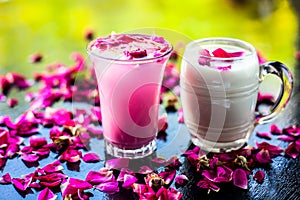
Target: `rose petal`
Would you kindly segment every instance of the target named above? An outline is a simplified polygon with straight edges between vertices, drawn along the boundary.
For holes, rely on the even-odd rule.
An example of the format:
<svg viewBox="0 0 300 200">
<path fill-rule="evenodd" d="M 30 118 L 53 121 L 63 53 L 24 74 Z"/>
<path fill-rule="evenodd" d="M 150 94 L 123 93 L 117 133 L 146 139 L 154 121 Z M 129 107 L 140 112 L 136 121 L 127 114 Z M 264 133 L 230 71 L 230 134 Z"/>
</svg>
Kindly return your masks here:
<svg viewBox="0 0 300 200">
<path fill-rule="evenodd" d="M 197 186 L 204 189 L 208 189 L 209 191 L 211 190 L 217 192 L 220 190 L 219 186 L 209 180 L 205 178 L 206 179 L 200 180 L 197 184 Z"/>
<path fill-rule="evenodd" d="M 272 137 L 271 133 L 267 132 L 256 132 L 256 134 L 257 136 L 265 139 L 270 140 L 272 139 Z"/>
<path fill-rule="evenodd" d="M 14 186 L 18 189 L 22 191 L 25 191 L 29 186 L 32 180 L 32 178 L 23 179 L 19 178 L 12 178 L 11 180 Z"/>
<path fill-rule="evenodd" d="M 145 174 L 143 175 L 147 174 L 151 174 L 149 173 L 153 172 L 153 168 L 152 170 L 149 166 L 141 166 L 138 172 L 141 174 Z"/>
<path fill-rule="evenodd" d="M 294 159 L 295 159 L 299 156 L 300 152 L 300 140 L 298 140 L 294 142 L 291 142 L 288 146 L 285 151 L 285 154 Z"/>
<path fill-rule="evenodd" d="M 75 194 L 77 194 L 78 191 L 82 191 L 84 190 L 91 189 L 93 186 L 86 181 L 74 178 L 68 178 L 65 182 L 61 184 L 60 189 L 61 187 L 62 197 L 65 198 L 67 196 Z"/>
<path fill-rule="evenodd" d="M 262 170 L 258 170 L 254 175 L 253 177 L 258 183 L 262 183 L 264 179 L 265 175 L 265 174 Z"/>
<path fill-rule="evenodd" d="M 186 184 L 189 180 L 187 176 L 182 174 L 183 175 L 180 175 L 176 176 L 175 181 L 177 185 L 182 186 Z"/>
<path fill-rule="evenodd" d="M 176 174 L 176 170 L 171 170 L 169 171 L 163 171 L 158 174 L 160 177 L 164 179 L 164 183 L 167 185 L 171 184 L 174 179 Z"/>
<path fill-rule="evenodd" d="M 85 180 L 90 183 L 94 185 L 100 184 L 102 183 L 111 182 L 115 180 L 115 178 L 113 174 L 113 171 L 106 168 L 103 168 L 99 170 L 101 171 L 90 171 L 87 176 Z"/>
<path fill-rule="evenodd" d="M 57 195 L 56 195 L 48 188 L 43 189 L 41 192 L 40 192 L 38 196 L 38 200 L 53 200 L 57 199 Z"/>
<path fill-rule="evenodd" d="M 242 169 L 240 168 L 238 168 L 234 170 L 233 175 L 233 183 L 234 185 L 243 189 L 247 189 L 248 187 L 248 181 L 246 172 Z"/>
<path fill-rule="evenodd" d="M 130 174 L 125 174 L 124 177 L 124 183 L 122 185 L 123 188 L 130 189 L 134 183 L 136 183 L 138 180 L 136 177 Z"/>
<path fill-rule="evenodd" d="M 31 154 L 22 154 L 21 157 L 23 161 L 28 162 L 35 162 L 39 160 L 39 156 L 33 153 Z"/>
<path fill-rule="evenodd" d="M 291 136 L 296 137 L 300 136 L 300 127 L 296 126 L 291 126 L 283 129 L 283 133 L 284 133 Z"/>
<path fill-rule="evenodd" d="M 272 124 L 270 127 L 270 132 L 275 135 L 281 135 L 282 134 L 282 130 L 278 128 L 275 124 Z"/>
<path fill-rule="evenodd" d="M 261 149 L 268 150 L 270 157 L 273 158 L 280 155 L 283 151 L 283 149 L 279 147 L 274 145 L 270 145 L 270 144 L 266 142 L 261 142 L 263 143 L 256 143 L 256 147 L 257 145 L 258 149 Z"/>
<path fill-rule="evenodd" d="M 295 140 L 295 138 L 291 136 L 287 135 L 280 135 L 276 138 L 283 141 L 286 141 L 291 142 Z"/>
<path fill-rule="evenodd" d="M 41 147 L 47 144 L 47 141 L 45 137 L 42 137 L 32 136 L 29 138 L 30 146 L 36 148 Z"/>
<path fill-rule="evenodd" d="M 256 158 L 259 163 L 264 164 L 268 164 L 272 162 L 272 159 L 271 158 L 268 150 L 263 149 L 261 150 L 256 154 Z"/>
<path fill-rule="evenodd" d="M 13 108 L 14 107 L 18 104 L 18 99 L 14 98 L 8 98 L 7 101 L 7 105 L 8 103 L 9 107 Z"/>
<path fill-rule="evenodd" d="M 83 161 L 88 163 L 93 162 L 91 163 L 99 162 L 100 160 L 100 158 L 98 154 L 90 152 L 90 153 L 85 154 L 83 157 Z"/>
<path fill-rule="evenodd" d="M 110 181 L 112 182 L 108 182 L 100 184 L 96 186 L 96 189 L 100 189 L 99 190 L 108 194 L 114 194 L 118 192 L 119 192 L 118 182 L 116 181 Z"/>
<path fill-rule="evenodd" d="M 4 174 L 1 178 L 0 176 L 0 184 L 10 184 L 12 181 L 11 177 L 9 173 Z"/>
<path fill-rule="evenodd" d="M 64 169 L 62 165 L 59 160 L 58 160 L 54 161 L 54 162 L 47 165 L 42 168 L 42 171 L 43 169 L 46 173 L 50 173 L 62 171 Z"/>
<path fill-rule="evenodd" d="M 6 150 L 6 156 L 7 158 L 11 158 L 15 156 L 19 150 L 19 145 L 13 143 L 9 145 Z"/>
<path fill-rule="evenodd" d="M 72 163 L 78 162 L 82 156 L 82 155 L 81 151 L 80 151 L 76 149 L 69 148 L 65 151 L 64 151 L 60 158 L 61 161 L 66 161 Z"/>
</svg>

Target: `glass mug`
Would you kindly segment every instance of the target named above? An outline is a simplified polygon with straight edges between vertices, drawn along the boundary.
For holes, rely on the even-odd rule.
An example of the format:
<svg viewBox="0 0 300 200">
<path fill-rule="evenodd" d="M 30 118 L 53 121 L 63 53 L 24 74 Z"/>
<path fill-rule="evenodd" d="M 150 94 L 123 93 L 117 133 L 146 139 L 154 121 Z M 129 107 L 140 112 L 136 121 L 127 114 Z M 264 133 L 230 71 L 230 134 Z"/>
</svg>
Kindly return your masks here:
<svg viewBox="0 0 300 200">
<path fill-rule="evenodd" d="M 191 135 L 193 143 L 202 149 L 209 152 L 224 152 L 234 150 L 240 148 L 248 141 L 251 134 L 257 124 L 262 124 L 268 122 L 278 115 L 286 105 L 292 93 L 293 81 L 291 73 L 285 65 L 279 62 L 268 62 L 260 65 L 255 48 L 249 43 L 237 39 L 227 38 L 207 38 L 194 41 L 190 43 L 186 46 L 181 66 L 180 81 L 180 92 L 185 123 Z M 255 112 L 259 86 L 263 79 L 270 74 L 277 76 L 281 81 L 281 89 L 280 94 L 271 110 L 270 114 L 260 114 Z"/>
<path fill-rule="evenodd" d="M 144 157 L 153 153 L 156 148 L 156 137 L 158 130 L 159 106 L 159 99 L 164 70 L 168 59 L 172 50 L 172 45 L 163 38 L 154 35 L 132 34 L 113 34 L 106 37 L 99 38 L 89 43 L 87 51 L 96 73 L 99 92 L 102 117 L 102 123 L 106 149 L 107 153 L 115 157 L 138 158 Z"/>
</svg>

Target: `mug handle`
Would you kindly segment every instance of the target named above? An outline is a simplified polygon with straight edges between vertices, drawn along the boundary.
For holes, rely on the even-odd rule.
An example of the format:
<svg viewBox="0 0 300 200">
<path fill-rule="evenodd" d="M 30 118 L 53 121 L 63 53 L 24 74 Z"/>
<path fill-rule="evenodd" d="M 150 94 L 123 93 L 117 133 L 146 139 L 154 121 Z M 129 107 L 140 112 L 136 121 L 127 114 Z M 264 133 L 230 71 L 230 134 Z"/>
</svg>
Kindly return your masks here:
<svg viewBox="0 0 300 200">
<path fill-rule="evenodd" d="M 276 76 L 280 79 L 281 83 L 281 89 L 279 95 L 271 109 L 271 111 L 269 114 L 265 114 L 257 113 L 256 118 L 256 124 L 261 124 L 266 123 L 277 117 L 280 112 L 284 109 L 290 98 L 292 93 L 293 85 L 293 78 L 291 73 L 287 67 L 282 63 L 277 61 L 270 61 L 272 62 L 267 62 L 261 65 L 260 66 L 260 72 L 259 79 L 260 77 L 260 82 L 262 82 L 266 76 L 272 74 Z"/>
</svg>

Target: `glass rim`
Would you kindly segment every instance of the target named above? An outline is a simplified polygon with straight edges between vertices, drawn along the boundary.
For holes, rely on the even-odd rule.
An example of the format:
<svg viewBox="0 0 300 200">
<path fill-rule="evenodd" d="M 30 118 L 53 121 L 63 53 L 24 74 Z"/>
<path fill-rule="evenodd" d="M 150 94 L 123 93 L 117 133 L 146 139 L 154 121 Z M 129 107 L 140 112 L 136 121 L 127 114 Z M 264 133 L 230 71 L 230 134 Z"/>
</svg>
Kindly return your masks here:
<svg viewBox="0 0 300 200">
<path fill-rule="evenodd" d="M 167 43 L 169 47 L 167 51 L 160 55 L 156 57 L 148 58 L 144 58 L 132 60 L 127 60 L 115 58 L 113 58 L 102 56 L 98 54 L 91 51 L 90 49 L 90 45 L 97 40 L 97 38 L 91 41 L 87 44 L 86 50 L 88 54 L 104 60 L 112 61 L 124 64 L 135 64 L 146 63 L 160 59 L 166 56 L 172 52 L 173 50 L 173 46 L 168 40 L 164 39 Z M 152 36 L 147 34 L 133 33 L 127 33 L 125 34 L 132 35 L 148 36 Z"/>
<path fill-rule="evenodd" d="M 227 57 L 229 58 L 218 57 L 203 55 L 199 54 L 200 59 L 201 58 L 218 61 L 231 61 L 242 60 L 250 56 L 252 56 L 256 54 L 256 50 L 254 46 L 247 42 L 239 39 L 226 37 L 208 37 L 210 38 L 206 38 L 195 40 L 190 43 L 186 46 L 186 50 L 187 49 L 195 45 L 197 45 L 201 47 L 201 44 L 207 43 L 208 45 L 213 44 L 223 44 L 225 45 L 239 47 L 245 49 L 249 51 L 249 53 L 236 57 Z"/>
</svg>

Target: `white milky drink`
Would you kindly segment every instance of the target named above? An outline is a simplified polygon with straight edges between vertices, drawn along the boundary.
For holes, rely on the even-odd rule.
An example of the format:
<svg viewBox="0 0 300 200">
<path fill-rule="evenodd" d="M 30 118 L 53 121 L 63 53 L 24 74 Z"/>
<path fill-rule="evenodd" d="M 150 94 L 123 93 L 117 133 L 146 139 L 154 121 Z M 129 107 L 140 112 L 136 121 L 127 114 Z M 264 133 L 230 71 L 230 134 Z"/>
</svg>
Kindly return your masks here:
<svg viewBox="0 0 300 200">
<path fill-rule="evenodd" d="M 256 51 L 253 46 L 245 42 L 239 40 L 224 38 L 210 38 L 192 42 L 186 46 L 185 52 L 182 60 L 180 81 L 181 91 L 181 98 L 184 115 L 184 121 L 192 136 L 192 142 L 198 146 L 205 150 L 217 152 L 225 151 L 239 148 L 247 142 L 255 124 L 255 110 L 260 80 L 260 67 Z M 286 105 L 281 102 L 283 108 Z"/>
</svg>

